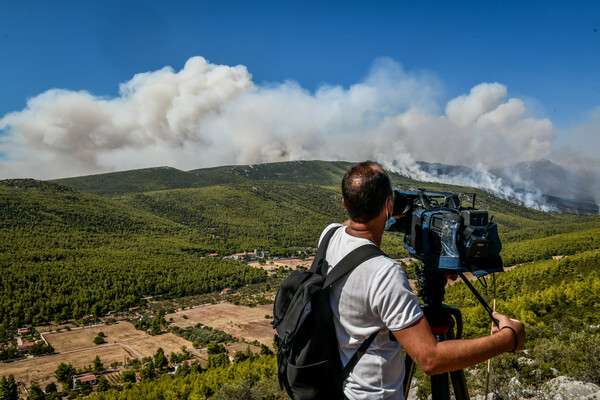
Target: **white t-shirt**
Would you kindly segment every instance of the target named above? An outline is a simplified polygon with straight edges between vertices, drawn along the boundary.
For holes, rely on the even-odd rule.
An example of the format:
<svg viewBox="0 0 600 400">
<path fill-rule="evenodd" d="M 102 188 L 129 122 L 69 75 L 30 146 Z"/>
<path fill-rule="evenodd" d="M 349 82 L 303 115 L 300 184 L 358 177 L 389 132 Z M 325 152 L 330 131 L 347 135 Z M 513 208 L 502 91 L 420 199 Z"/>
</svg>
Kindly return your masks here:
<svg viewBox="0 0 600 400">
<path fill-rule="evenodd" d="M 403 399 L 404 358 L 401 347 L 397 341 L 390 340 L 389 331 L 401 330 L 413 324 L 423 316 L 417 296 L 413 293 L 403 270 L 397 262 L 385 256 L 377 256 L 363 263 L 332 286 L 330 297 L 337 337 L 339 342 L 342 364 L 346 365 L 358 348 L 372 333 L 381 330 L 350 374 L 344 386 L 344 393 L 350 400 L 393 399 Z M 349 252 L 365 244 L 375 245 L 372 241 L 348 235 L 345 227 L 336 231 L 330 241 L 325 258 L 332 268 Z M 331 224 L 323 231 L 319 243 L 327 231 L 342 224 Z"/>
</svg>

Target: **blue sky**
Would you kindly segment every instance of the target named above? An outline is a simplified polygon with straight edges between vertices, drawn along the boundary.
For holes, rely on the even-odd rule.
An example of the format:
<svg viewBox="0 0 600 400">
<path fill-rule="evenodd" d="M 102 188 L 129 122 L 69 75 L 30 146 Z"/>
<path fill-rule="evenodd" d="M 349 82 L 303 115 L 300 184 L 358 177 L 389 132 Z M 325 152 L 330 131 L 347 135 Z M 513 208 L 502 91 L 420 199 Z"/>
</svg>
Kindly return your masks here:
<svg viewBox="0 0 600 400">
<path fill-rule="evenodd" d="M 26 1 L 4 1 L 0 17 L 0 52 L 2 56 L 0 115 L 24 108 L 26 99 L 51 88 L 86 90 L 97 95 L 116 96 L 119 83 L 130 79 L 135 73 L 155 70 L 169 64 L 178 70 L 190 56 L 201 55 L 213 63 L 246 66 L 256 82 L 294 80 L 311 91 L 321 83 L 350 85 L 362 78 L 375 58 L 387 55 L 409 70 L 428 70 L 440 77 L 448 97 L 464 93 L 479 82 L 499 82 L 506 85 L 510 92 L 537 99 L 547 116 L 560 125 L 572 123 L 600 103 L 600 5 L 597 1 L 568 2 L 544 1 L 463 1 L 388 1 L 364 2 L 342 1 L 305 1 L 299 2 L 249 1 L 161 1 Z"/>
<path fill-rule="evenodd" d="M 499 83 L 507 89 L 506 98 L 519 98 L 531 117 L 550 120 L 556 135 L 553 146 L 569 143 L 568 132 L 582 124 L 590 124 L 590 116 L 600 105 L 600 1 L 530 1 L 304 1 L 300 2 L 270 1 L 28 1 L 2 1 L 0 11 L 0 88 L 0 117 L 24 110 L 27 101 L 53 88 L 86 92 L 97 98 L 112 99 L 119 97 L 119 85 L 129 81 L 138 73 L 156 71 L 168 65 L 179 72 L 190 57 L 201 56 L 214 65 L 245 66 L 255 86 L 266 88 L 292 80 L 303 90 L 313 94 L 323 85 L 338 86 L 345 90 L 368 79 L 377 60 L 383 57 L 395 63 L 407 74 L 436 87 L 434 99 L 441 114 L 449 101 L 484 83 Z M 20 141 L 18 129 L 9 123 L 13 144 Z M 0 149 L 4 159 L 10 156 L 7 149 Z M 6 123 L 0 135 L 8 136 Z"/>
</svg>

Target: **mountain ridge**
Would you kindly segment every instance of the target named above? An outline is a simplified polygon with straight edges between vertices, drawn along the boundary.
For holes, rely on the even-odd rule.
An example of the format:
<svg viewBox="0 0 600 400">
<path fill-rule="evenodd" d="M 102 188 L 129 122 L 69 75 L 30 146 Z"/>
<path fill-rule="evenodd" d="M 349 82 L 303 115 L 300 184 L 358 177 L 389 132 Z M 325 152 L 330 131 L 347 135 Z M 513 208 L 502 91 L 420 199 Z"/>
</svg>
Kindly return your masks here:
<svg viewBox="0 0 600 400">
<path fill-rule="evenodd" d="M 194 169 L 187 172 L 166 166 L 51 180 L 51 181 L 83 191 L 106 197 L 115 197 L 161 190 L 201 188 L 214 185 L 239 183 L 256 180 L 270 180 L 338 187 L 345 172 L 355 163 L 343 161 L 310 160 L 241 165 L 233 165 Z M 545 204 L 551 209 L 563 213 L 579 215 L 596 215 L 600 210 L 596 200 L 600 195 L 595 195 L 596 189 L 592 186 L 587 185 L 584 178 L 547 160 L 538 160 L 489 171 L 489 174 L 464 166 L 456 166 L 437 163 L 417 162 L 418 167 L 434 182 L 467 182 L 468 187 L 480 182 L 488 182 L 491 178 L 499 180 L 496 184 L 506 186 L 508 192 L 524 198 L 537 198 L 537 202 Z M 416 186 L 420 183 L 399 173 L 392 173 L 395 183 Z M 515 197 L 512 201 L 519 204 L 519 200 Z"/>
<path fill-rule="evenodd" d="M 107 173 L 76 177 L 56 179 L 50 181 L 74 188 L 83 191 L 107 197 L 113 197 L 159 190 L 196 188 L 221 184 L 238 183 L 250 180 L 274 180 L 316 184 L 327 186 L 337 186 L 341 177 L 349 167 L 354 164 L 347 162 L 334 162 L 315 160 L 311 161 L 295 161 L 272 163 L 241 165 L 230 165 L 196 169 L 185 171 L 166 166 Z"/>
</svg>

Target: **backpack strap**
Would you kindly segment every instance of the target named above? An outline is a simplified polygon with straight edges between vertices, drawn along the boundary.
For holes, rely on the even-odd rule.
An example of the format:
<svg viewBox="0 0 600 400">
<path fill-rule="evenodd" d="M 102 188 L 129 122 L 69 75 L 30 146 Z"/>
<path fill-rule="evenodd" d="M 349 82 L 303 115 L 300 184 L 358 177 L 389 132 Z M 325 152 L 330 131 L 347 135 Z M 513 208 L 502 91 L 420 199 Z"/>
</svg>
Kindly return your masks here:
<svg viewBox="0 0 600 400">
<path fill-rule="evenodd" d="M 377 245 L 366 244 L 355 249 L 344 257 L 327 275 L 324 282 L 323 287 L 327 288 L 357 267 L 357 266 L 370 259 L 385 254 Z M 380 331 L 374 332 L 362 343 L 343 369 L 340 378 L 342 382 L 346 380 L 349 374 L 374 340 Z M 329 321 L 325 320 L 328 324 L 330 321 L 333 328 L 333 320 Z"/>
<path fill-rule="evenodd" d="M 338 226 L 332 228 L 326 232 L 318 247 L 317 252 L 315 256 L 311 265 L 310 271 L 314 273 L 318 272 L 320 266 L 325 258 L 325 255 L 330 241 L 334 233 L 341 228 L 344 228 L 344 226 Z"/>
<path fill-rule="evenodd" d="M 279 290 L 276 296 L 275 304 L 282 304 L 278 310 L 274 309 L 274 319 L 270 322 L 274 329 L 277 327 L 286 313 L 300 285 L 310 278 L 310 274 L 304 273 L 306 274 L 298 275 L 298 279 L 290 282 L 290 288 L 284 291 Z M 330 240 L 334 233 L 342 226 L 332 228 L 326 232 L 319 246 L 316 254 L 311 265 L 310 272 L 313 273 L 318 273 L 319 270 L 325 259 L 324 258 Z M 285 299 L 279 300 L 280 295 L 283 299 L 284 294 L 287 295 Z M 297 272 L 296 270 L 292 274 Z"/>
<path fill-rule="evenodd" d="M 380 248 L 373 244 L 365 244 L 355 249 L 349 253 L 340 261 L 331 270 L 327 275 L 324 282 L 323 287 L 327 287 L 331 285 L 353 270 L 356 267 L 366 261 L 377 256 L 386 255 Z M 327 271 L 323 271 L 324 274 Z"/>
<path fill-rule="evenodd" d="M 342 382 L 345 381 L 352 370 L 364 354 L 375 338 L 381 330 L 378 330 L 370 335 L 361 345 L 351 358 L 343 369 L 341 377 Z"/>
</svg>

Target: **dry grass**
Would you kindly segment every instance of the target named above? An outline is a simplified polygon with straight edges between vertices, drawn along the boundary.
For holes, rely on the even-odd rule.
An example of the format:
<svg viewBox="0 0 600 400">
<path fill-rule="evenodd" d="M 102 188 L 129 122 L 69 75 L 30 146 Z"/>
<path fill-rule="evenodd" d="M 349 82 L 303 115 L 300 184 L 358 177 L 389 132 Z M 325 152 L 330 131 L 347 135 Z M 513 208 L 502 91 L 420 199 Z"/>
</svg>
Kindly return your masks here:
<svg viewBox="0 0 600 400">
<path fill-rule="evenodd" d="M 60 363 L 71 363 L 77 370 L 92 365 L 94 358 L 98 355 L 106 368 L 113 362 L 125 362 L 127 358 L 132 359 L 153 356 L 160 346 L 168 356 L 171 352 L 180 353 L 183 345 L 193 354 L 200 358 L 202 364 L 206 363 L 207 358 L 206 349 L 193 349 L 190 342 L 171 333 L 152 336 L 136 329 L 128 321 L 116 324 L 95 326 L 82 328 L 74 328 L 70 331 L 44 333 L 44 338 L 54 347 L 56 354 L 7 363 L 0 363 L 0 376 L 14 375 L 16 380 L 24 383 L 28 386 L 35 381 L 44 387 L 51 381 L 55 382 L 54 373 Z M 244 338 L 248 341 L 256 340 L 267 345 L 272 345 L 274 331 L 265 315 L 272 315 L 272 305 L 259 306 L 252 308 L 225 303 L 213 304 L 177 312 L 166 316 L 167 321 L 173 317 L 173 324 L 183 328 L 200 323 L 226 332 L 239 339 Z M 246 350 L 248 344 L 241 342 L 226 344 L 229 351 Z M 92 342 L 99 332 L 104 332 L 107 344 L 96 345 Z M 251 345 L 251 351 L 257 352 L 259 348 Z M 187 315 L 188 319 L 184 319 L 182 315 Z"/>
<path fill-rule="evenodd" d="M 54 378 L 54 372 L 60 363 L 70 363 L 78 369 L 92 364 L 95 357 L 99 355 L 103 363 L 106 367 L 113 362 L 123 362 L 127 358 L 135 358 L 128 354 L 123 347 L 112 344 L 109 344 L 87 349 L 82 349 L 65 353 L 27 359 L 6 364 L 0 363 L 0 376 L 14 375 L 16 380 L 25 383 L 29 386 L 31 382 L 39 382 L 43 389 L 50 381 L 57 382 Z M 60 390 L 60 384 L 58 386 Z"/>
<path fill-rule="evenodd" d="M 44 334 L 44 338 L 54 347 L 55 351 L 61 353 L 85 348 L 95 347 L 93 340 L 99 332 L 104 332 L 106 342 L 110 344 L 118 343 L 127 346 L 140 356 L 152 356 L 160 346 L 168 355 L 172 352 L 180 352 L 181 346 L 191 347 L 189 342 L 173 334 L 169 333 L 156 336 L 151 336 L 142 331 L 136 330 L 131 323 L 122 322 L 118 324 L 108 325 L 101 325 L 57 333 Z"/>
<path fill-rule="evenodd" d="M 257 261 L 253 261 L 248 263 L 248 265 L 257 268 L 261 268 L 268 271 L 275 270 L 279 268 L 279 267 L 283 267 L 295 269 L 297 267 L 301 266 L 309 268 L 311 265 L 314 258 L 313 256 L 305 258 L 305 260 L 297 259 L 289 259 L 269 260 L 266 264 L 262 265 Z"/>
<path fill-rule="evenodd" d="M 180 352 L 183 345 L 191 349 L 191 343 L 170 333 L 157 336 L 151 336 L 134 328 L 132 324 L 125 322 L 117 324 L 78 328 L 68 331 L 44 334 L 45 339 L 54 347 L 56 354 L 40 357 L 30 358 L 6 364 L 0 362 L 0 376 L 14 375 L 17 381 L 25 382 L 28 386 L 33 381 L 40 383 L 43 387 L 51 381 L 55 381 L 54 372 L 60 363 L 71 363 L 75 368 L 81 369 L 92 364 L 94 359 L 98 354 L 106 369 L 112 362 L 124 362 L 127 358 L 132 359 L 153 356 L 158 348 L 162 347 L 166 354 L 173 352 Z M 105 332 L 107 344 L 101 345 L 94 345 L 93 340 L 100 331 Z"/>
<path fill-rule="evenodd" d="M 173 319 L 173 324 L 181 328 L 185 328 L 189 326 L 193 326 L 199 323 L 221 330 L 233 336 L 250 342 L 256 340 L 266 345 L 271 346 L 273 342 L 274 331 L 270 324 L 271 318 L 265 318 L 265 315 L 272 315 L 273 305 L 265 305 L 253 307 L 237 306 L 230 303 L 223 302 L 218 304 L 201 306 L 166 315 L 167 320 Z M 184 319 L 182 315 L 186 315 L 189 319 Z"/>
</svg>

